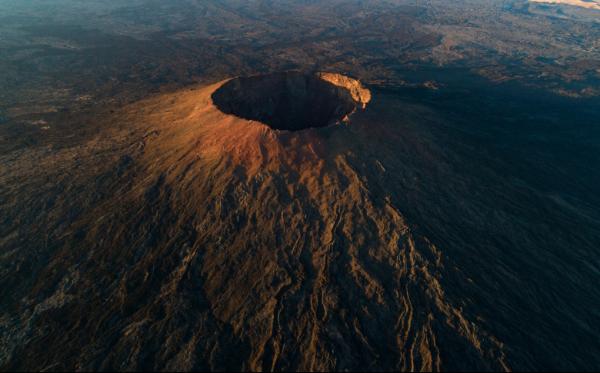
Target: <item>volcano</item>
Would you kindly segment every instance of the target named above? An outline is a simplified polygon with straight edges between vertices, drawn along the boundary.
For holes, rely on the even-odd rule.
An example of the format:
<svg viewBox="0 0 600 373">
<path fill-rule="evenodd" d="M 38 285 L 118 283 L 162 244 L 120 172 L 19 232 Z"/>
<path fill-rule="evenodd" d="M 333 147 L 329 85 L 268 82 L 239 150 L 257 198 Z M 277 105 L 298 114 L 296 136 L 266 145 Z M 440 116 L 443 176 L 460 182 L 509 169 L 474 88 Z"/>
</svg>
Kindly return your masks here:
<svg viewBox="0 0 600 373">
<path fill-rule="evenodd" d="M 562 209 L 567 221 L 555 226 L 546 221 L 559 206 L 532 188 L 527 190 L 507 177 L 497 149 L 479 146 L 478 131 L 466 132 L 464 122 L 475 123 L 470 113 L 483 104 L 466 100 L 462 89 L 440 96 L 433 90 L 400 92 L 332 72 L 285 71 L 268 74 L 235 77 L 164 93 L 78 120 L 89 120 L 103 130 L 72 145 L 37 146 L 2 159 L 9 167 L 0 171 L 2 259 L 0 296 L 2 300 L 0 366 L 4 370 L 406 370 L 511 370 L 511 365 L 536 367 L 538 358 L 521 346 L 529 338 L 540 342 L 538 351 L 561 351 L 551 356 L 575 356 L 577 344 L 563 341 L 576 335 L 594 343 L 587 314 L 574 306 L 592 302 L 575 289 L 583 283 L 571 274 L 586 272 L 586 267 L 561 273 L 536 265 L 540 246 L 559 257 L 564 247 L 575 243 L 585 252 L 592 241 L 580 240 L 569 233 L 579 216 Z M 539 292 L 539 285 L 513 274 L 520 268 L 535 268 L 538 277 L 551 284 L 558 277 L 565 292 L 562 308 L 547 309 L 547 317 L 559 321 L 567 309 L 579 317 L 581 328 L 575 334 L 556 323 L 549 329 L 542 319 L 529 319 L 526 324 L 513 322 L 554 299 L 554 293 Z M 509 102 L 515 115 L 564 109 L 538 106 L 524 98 L 512 101 L 486 88 L 485 99 Z M 548 226 L 547 234 L 531 237 L 530 230 Z M 521 228 L 526 214 L 532 226 Z"/>
<path fill-rule="evenodd" d="M 600 363 L 600 53 L 599 0 L 479 1 L 219 0 L 123 1 L 90 0 L 0 1 L 0 371 L 599 371 Z"/>
<path fill-rule="evenodd" d="M 10 345 L 3 346 L 7 369 L 144 369 L 343 370 L 366 366 L 373 370 L 462 368 L 507 369 L 502 344 L 461 311 L 465 304 L 446 295 L 442 281 L 465 282 L 460 272 L 445 269 L 443 254 L 425 235 L 415 232 L 386 189 L 384 158 L 374 159 L 365 149 L 371 135 L 391 139 L 394 149 L 402 138 L 387 131 L 382 123 L 398 113 L 398 104 L 383 95 L 375 96 L 357 80 L 339 74 L 286 72 L 268 75 L 234 78 L 133 103 L 107 119 L 112 129 L 75 153 L 66 149 L 51 157 L 40 157 L 35 162 L 59 164 L 79 175 L 66 183 L 79 192 L 55 196 L 51 212 L 37 217 L 54 229 L 45 258 L 20 271 L 20 276 L 35 272 L 35 282 L 16 282 L 1 295 L 15 304 Z M 60 174 L 31 175 L 32 179 L 65 178 Z M 14 261 L 26 262 L 26 251 L 16 251 Z M 31 242 L 26 247 L 49 244 Z"/>
</svg>

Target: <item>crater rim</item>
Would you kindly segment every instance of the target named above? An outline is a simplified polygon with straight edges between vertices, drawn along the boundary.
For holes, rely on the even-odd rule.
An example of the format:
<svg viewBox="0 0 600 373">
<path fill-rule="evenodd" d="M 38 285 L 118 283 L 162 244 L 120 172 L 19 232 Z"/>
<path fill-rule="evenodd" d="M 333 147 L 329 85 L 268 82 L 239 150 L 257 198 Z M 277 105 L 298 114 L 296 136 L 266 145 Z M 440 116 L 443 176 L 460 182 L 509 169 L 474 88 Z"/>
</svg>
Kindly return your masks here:
<svg viewBox="0 0 600 373">
<path fill-rule="evenodd" d="M 212 104 L 222 113 L 251 121 L 255 121 L 267 126 L 273 130 L 282 131 L 299 131 L 315 128 L 323 128 L 349 122 L 350 116 L 358 110 L 364 110 L 370 99 L 370 91 L 362 86 L 358 80 L 338 73 L 318 72 L 307 72 L 292 70 L 286 71 L 230 78 L 211 93 Z"/>
</svg>

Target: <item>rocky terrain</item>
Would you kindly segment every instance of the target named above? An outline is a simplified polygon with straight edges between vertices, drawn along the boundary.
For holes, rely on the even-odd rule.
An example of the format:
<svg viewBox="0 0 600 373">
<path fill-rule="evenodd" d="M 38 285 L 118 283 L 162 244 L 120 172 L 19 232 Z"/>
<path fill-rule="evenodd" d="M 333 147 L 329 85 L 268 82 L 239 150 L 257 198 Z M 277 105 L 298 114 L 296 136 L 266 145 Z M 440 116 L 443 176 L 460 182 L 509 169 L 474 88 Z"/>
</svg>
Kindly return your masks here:
<svg viewBox="0 0 600 373">
<path fill-rule="evenodd" d="M 403 370 L 594 370 L 600 366 L 599 324 L 600 218 L 600 136 L 596 10 L 522 1 L 467 1 L 426 3 L 407 1 L 174 1 L 80 2 L 68 0 L 0 2 L 0 304 L 0 371 L 17 370 Z"/>
</svg>

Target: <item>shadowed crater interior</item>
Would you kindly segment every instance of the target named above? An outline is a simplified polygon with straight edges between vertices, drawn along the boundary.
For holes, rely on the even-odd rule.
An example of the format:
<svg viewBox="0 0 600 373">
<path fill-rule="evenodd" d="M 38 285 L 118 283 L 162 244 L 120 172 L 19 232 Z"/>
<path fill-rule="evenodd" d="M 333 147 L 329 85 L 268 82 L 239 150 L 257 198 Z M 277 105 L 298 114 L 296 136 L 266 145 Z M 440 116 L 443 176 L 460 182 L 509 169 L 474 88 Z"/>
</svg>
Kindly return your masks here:
<svg viewBox="0 0 600 373">
<path fill-rule="evenodd" d="M 324 127 L 340 121 L 357 107 L 357 103 L 347 88 L 341 87 L 324 80 L 315 74 L 296 72 L 283 72 L 273 74 L 235 78 L 225 83 L 212 94 L 212 99 L 217 108 L 223 112 L 247 119 L 259 121 L 274 129 L 295 131 L 313 127 Z"/>
</svg>

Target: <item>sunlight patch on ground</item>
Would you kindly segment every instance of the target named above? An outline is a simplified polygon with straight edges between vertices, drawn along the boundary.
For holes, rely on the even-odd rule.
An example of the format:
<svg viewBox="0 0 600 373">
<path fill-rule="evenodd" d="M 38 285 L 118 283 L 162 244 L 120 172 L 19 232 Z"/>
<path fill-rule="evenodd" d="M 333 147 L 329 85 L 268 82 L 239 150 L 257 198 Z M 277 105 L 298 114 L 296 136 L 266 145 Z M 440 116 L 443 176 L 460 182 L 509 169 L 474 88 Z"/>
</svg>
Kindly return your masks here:
<svg viewBox="0 0 600 373">
<path fill-rule="evenodd" d="M 600 0 L 529 0 L 532 2 L 545 3 L 558 4 L 562 4 L 582 7 L 600 10 Z"/>
</svg>

